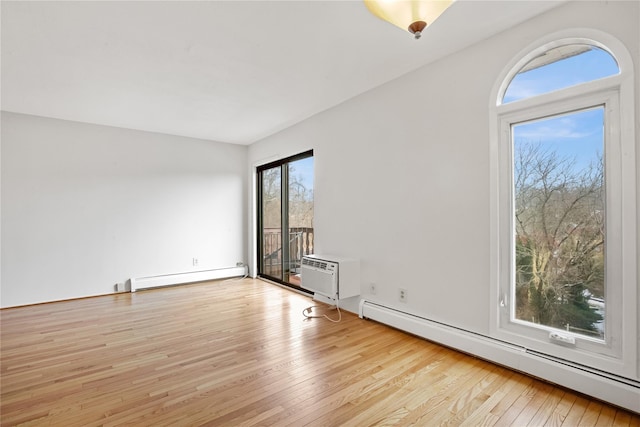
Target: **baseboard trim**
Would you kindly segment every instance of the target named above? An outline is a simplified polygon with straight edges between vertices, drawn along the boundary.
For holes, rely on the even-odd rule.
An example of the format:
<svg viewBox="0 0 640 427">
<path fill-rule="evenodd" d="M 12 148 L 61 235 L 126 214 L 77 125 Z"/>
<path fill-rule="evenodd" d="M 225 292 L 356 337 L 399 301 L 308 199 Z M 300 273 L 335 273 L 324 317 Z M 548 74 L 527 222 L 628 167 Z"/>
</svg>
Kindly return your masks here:
<svg viewBox="0 0 640 427">
<path fill-rule="evenodd" d="M 191 283 L 212 280 L 242 276 L 246 274 L 246 267 L 234 267 L 190 272 L 135 278 L 130 278 L 130 291 L 135 292 L 139 290 L 178 285 L 187 283 Z"/>
</svg>

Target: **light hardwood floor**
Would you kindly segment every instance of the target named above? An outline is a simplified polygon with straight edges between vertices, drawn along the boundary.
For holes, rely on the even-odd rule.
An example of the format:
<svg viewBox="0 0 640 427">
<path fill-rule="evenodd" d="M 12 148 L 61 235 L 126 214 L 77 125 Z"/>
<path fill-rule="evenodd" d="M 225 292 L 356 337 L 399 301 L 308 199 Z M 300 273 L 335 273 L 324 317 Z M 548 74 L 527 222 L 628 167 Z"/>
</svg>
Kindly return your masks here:
<svg viewBox="0 0 640 427">
<path fill-rule="evenodd" d="M 265 282 L 248 279 L 237 281 L 221 281 L 1 310 L 1 425 L 110 426 L 184 426 L 207 425 L 223 426 L 260 425 L 287 426 L 450 425 L 580 426 L 603 425 L 640 426 L 639 416 L 589 398 L 344 312 L 341 323 L 304 318 L 301 311 L 312 303 L 309 298 Z"/>
</svg>

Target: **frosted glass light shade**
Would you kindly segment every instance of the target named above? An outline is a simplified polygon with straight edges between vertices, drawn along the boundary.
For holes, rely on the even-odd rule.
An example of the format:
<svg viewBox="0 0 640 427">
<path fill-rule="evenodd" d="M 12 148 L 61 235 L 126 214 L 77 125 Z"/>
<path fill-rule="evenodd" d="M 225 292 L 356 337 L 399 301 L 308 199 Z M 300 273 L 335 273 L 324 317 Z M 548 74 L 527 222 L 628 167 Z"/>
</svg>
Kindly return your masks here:
<svg viewBox="0 0 640 427">
<path fill-rule="evenodd" d="M 366 7 L 376 16 L 414 34 L 416 38 L 420 38 L 421 33 L 424 28 L 436 20 L 449 6 L 453 0 L 439 0 L 435 1 L 417 0 L 364 0 Z"/>
</svg>

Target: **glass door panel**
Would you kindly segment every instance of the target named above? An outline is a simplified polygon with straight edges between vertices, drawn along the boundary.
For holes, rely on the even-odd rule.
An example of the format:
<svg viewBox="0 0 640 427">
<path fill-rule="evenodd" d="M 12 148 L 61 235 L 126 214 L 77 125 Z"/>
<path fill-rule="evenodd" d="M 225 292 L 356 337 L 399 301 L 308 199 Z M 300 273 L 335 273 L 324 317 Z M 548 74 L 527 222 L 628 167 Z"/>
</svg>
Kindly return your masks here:
<svg viewBox="0 0 640 427">
<path fill-rule="evenodd" d="M 261 171 L 262 183 L 262 203 L 261 207 L 262 213 L 262 246 L 261 273 L 276 279 L 283 280 L 282 259 L 282 181 L 281 166 Z"/>
<path fill-rule="evenodd" d="M 300 286 L 300 269 L 303 256 L 313 253 L 313 215 L 314 211 L 313 196 L 313 187 L 314 167 L 313 156 L 288 163 L 287 175 L 288 179 L 288 249 L 285 260 L 285 267 L 287 274 L 285 280 L 289 283 L 296 286 Z"/>
</svg>

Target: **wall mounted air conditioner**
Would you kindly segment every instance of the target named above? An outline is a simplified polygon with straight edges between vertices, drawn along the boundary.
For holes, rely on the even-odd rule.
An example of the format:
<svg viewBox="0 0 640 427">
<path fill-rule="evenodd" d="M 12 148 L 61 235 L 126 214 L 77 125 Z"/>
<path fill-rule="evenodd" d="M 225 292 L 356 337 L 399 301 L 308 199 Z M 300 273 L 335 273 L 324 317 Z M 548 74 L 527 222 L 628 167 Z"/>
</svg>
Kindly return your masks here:
<svg viewBox="0 0 640 427">
<path fill-rule="evenodd" d="M 304 256 L 302 260 L 301 275 L 301 286 L 302 288 L 333 299 L 342 299 L 360 295 L 360 271 L 359 260 L 333 256 L 312 254 Z"/>
</svg>

